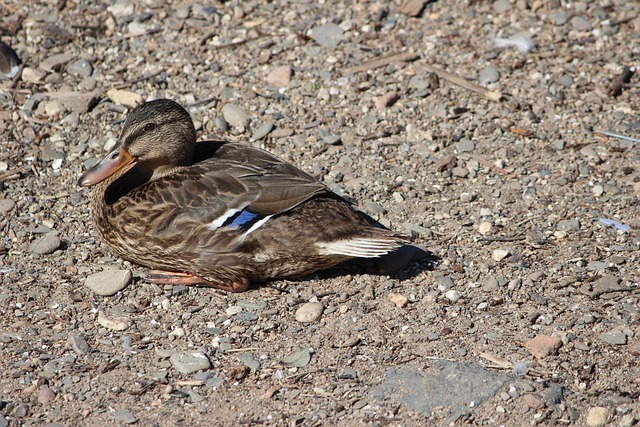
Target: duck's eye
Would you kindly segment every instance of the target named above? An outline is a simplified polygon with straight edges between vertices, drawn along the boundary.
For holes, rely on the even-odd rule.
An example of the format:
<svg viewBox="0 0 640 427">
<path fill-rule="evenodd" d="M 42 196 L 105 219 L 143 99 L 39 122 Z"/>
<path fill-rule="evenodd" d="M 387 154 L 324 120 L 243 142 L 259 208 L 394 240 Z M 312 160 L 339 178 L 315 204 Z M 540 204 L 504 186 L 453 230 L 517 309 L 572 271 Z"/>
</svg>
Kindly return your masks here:
<svg viewBox="0 0 640 427">
<path fill-rule="evenodd" d="M 148 131 L 152 131 L 156 129 L 157 125 L 154 123 L 147 123 L 144 128 L 144 130 L 148 132 Z"/>
<path fill-rule="evenodd" d="M 115 152 L 111 154 L 110 159 L 114 160 L 114 159 L 118 158 L 119 154 L 119 152 Z"/>
</svg>

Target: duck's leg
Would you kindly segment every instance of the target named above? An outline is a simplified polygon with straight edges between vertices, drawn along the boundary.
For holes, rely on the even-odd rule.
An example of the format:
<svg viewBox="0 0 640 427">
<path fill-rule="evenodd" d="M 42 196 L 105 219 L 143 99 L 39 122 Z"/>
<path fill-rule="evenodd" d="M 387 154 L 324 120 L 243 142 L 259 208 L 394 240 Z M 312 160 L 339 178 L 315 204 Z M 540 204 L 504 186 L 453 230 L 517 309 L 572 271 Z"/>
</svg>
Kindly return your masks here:
<svg viewBox="0 0 640 427">
<path fill-rule="evenodd" d="M 250 285 L 248 278 L 243 278 L 239 281 L 228 283 L 221 283 L 213 282 L 197 276 L 186 273 L 182 273 L 170 271 L 158 270 L 149 270 L 146 280 L 152 283 L 159 284 L 165 284 L 191 286 L 210 287 L 236 293 L 246 291 Z"/>
</svg>

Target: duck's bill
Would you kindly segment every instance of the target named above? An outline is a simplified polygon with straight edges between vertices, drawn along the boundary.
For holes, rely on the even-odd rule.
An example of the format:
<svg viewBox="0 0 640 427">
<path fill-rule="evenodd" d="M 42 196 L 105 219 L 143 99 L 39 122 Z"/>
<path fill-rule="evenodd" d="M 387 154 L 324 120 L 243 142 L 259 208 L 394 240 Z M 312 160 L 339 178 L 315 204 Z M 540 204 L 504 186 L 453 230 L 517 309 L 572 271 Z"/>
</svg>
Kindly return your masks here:
<svg viewBox="0 0 640 427">
<path fill-rule="evenodd" d="M 120 144 L 118 144 L 113 150 L 98 163 L 89 169 L 78 181 L 78 185 L 85 187 L 93 186 L 105 180 L 123 168 L 132 163 L 137 159 L 128 152 L 128 150 Z"/>
</svg>

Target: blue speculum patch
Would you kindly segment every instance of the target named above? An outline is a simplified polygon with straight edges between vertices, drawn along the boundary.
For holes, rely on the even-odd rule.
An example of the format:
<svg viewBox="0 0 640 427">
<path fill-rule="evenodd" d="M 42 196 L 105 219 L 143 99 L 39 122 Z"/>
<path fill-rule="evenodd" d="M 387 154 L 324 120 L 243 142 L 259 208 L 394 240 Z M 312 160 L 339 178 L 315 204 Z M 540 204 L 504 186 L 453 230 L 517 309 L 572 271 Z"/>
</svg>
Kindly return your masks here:
<svg viewBox="0 0 640 427">
<path fill-rule="evenodd" d="M 228 219 L 224 226 L 233 227 L 239 227 L 249 223 L 255 222 L 255 221 L 264 216 L 244 210 Z M 231 221 L 229 224 L 229 220 Z"/>
</svg>

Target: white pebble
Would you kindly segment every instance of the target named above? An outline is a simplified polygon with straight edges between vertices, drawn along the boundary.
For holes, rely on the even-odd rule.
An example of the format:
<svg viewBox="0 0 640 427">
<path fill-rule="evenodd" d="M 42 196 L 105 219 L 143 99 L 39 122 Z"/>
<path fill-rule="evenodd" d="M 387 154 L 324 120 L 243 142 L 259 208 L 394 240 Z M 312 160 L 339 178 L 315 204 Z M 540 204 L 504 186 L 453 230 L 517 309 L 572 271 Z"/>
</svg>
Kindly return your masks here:
<svg viewBox="0 0 640 427">
<path fill-rule="evenodd" d="M 319 319 L 322 314 L 324 310 L 323 304 L 319 302 L 308 302 L 299 307 L 295 314 L 295 319 L 300 322 L 305 323 L 310 323 L 315 321 Z"/>
</svg>

